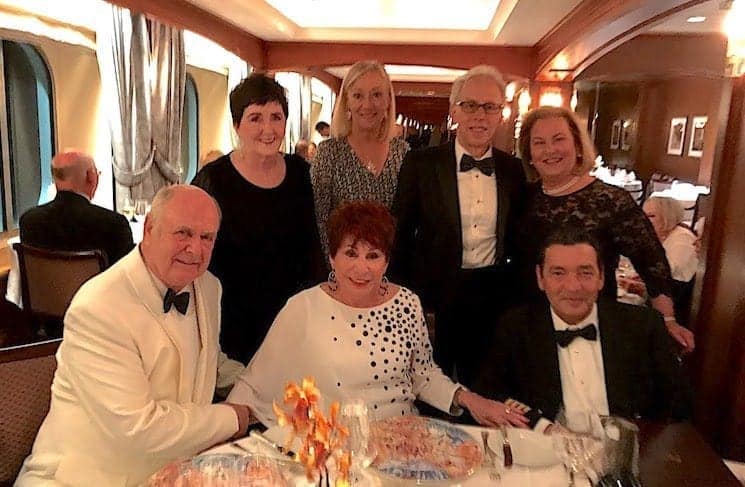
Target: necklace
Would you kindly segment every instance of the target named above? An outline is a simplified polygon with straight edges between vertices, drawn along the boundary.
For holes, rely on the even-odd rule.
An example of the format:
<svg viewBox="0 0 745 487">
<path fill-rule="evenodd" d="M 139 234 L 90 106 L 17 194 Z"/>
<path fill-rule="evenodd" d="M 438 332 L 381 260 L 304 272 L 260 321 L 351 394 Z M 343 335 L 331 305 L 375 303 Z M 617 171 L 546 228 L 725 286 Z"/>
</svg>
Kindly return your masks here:
<svg viewBox="0 0 745 487">
<path fill-rule="evenodd" d="M 573 176 L 568 182 L 560 186 L 555 187 L 551 188 L 547 188 L 545 185 L 542 185 L 542 190 L 546 195 L 553 196 L 559 194 L 563 192 L 571 187 L 579 181 L 579 176 Z"/>
</svg>

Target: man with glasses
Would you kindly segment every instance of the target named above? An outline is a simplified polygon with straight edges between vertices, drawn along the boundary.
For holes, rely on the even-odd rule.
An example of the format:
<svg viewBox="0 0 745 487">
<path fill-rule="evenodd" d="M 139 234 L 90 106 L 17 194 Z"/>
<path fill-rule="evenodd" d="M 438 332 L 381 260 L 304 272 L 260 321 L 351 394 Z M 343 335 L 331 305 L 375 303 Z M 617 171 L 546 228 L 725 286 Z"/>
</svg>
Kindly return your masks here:
<svg viewBox="0 0 745 487">
<path fill-rule="evenodd" d="M 466 386 L 472 382 L 484 348 L 484 338 L 492 334 L 489 325 L 511 299 L 510 288 L 515 286 L 508 278 L 511 230 L 525 182 L 520 160 L 493 147 L 492 143 L 502 116 L 504 84 L 500 73 L 492 67 L 481 64 L 454 81 L 450 98 L 450 115 L 457 126 L 455 141 L 441 146 L 409 153 L 402 166 L 393 211 L 398 220 L 397 236 L 391 263 L 391 271 L 395 278 L 419 293 L 426 310 L 435 312 L 434 358 L 444 371 Z"/>
<path fill-rule="evenodd" d="M 113 264 L 130 251 L 134 246 L 132 232 L 125 217 L 91 202 L 97 188 L 100 174 L 91 156 L 78 151 L 63 151 L 54 156 L 51 163 L 51 171 L 57 191 L 55 199 L 44 205 L 30 209 L 21 216 L 19 223 L 21 241 L 26 244 L 47 249 L 77 251 L 99 249 L 107 255 L 109 265 Z"/>
</svg>

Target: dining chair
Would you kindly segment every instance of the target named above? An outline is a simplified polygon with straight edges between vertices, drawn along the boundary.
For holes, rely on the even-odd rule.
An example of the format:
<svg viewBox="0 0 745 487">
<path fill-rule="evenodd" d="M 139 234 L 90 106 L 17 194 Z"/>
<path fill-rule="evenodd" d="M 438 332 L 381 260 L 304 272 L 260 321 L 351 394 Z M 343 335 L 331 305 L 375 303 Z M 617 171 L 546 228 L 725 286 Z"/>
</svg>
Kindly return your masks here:
<svg viewBox="0 0 745 487">
<path fill-rule="evenodd" d="M 61 338 L 42 342 L 0 349 L 0 382 L 2 389 L 0 396 L 0 487 L 9 486 L 13 484 L 25 458 L 29 455 L 38 430 L 49 409 L 51 385 L 57 364 L 54 356 L 61 342 Z"/>
<path fill-rule="evenodd" d="M 62 319 L 73 297 L 82 284 L 107 267 L 107 257 L 102 250 L 66 251 L 42 249 L 19 242 L 12 245 L 18 256 L 20 274 L 23 309 L 37 328 L 43 327 L 47 332 L 61 333 Z"/>
</svg>

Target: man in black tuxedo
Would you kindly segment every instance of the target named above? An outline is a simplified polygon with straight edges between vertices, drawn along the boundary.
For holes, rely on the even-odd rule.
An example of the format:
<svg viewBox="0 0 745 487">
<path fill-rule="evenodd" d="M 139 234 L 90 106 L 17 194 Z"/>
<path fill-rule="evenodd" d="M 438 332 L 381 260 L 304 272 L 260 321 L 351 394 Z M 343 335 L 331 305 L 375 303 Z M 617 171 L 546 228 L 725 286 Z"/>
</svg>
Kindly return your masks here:
<svg viewBox="0 0 745 487">
<path fill-rule="evenodd" d="M 402 165 L 392 211 L 397 219 L 397 231 L 390 271 L 393 278 L 417 291 L 426 310 L 435 312 L 434 359 L 446 373 L 468 386 L 472 381 L 484 347 L 483 338 L 505 302 L 509 302 L 511 287 L 508 276 L 508 264 L 512 249 L 510 243 L 517 203 L 523 195 L 524 174 L 519 160 L 491 146 L 502 116 L 504 84 L 498 71 L 489 66 L 476 66 L 454 81 L 450 98 L 452 121 L 458 124 L 455 140 L 445 145 L 409 153 Z"/>
<path fill-rule="evenodd" d="M 632 419 L 683 419 L 690 414 L 690 397 L 674 347 L 660 314 L 653 309 L 628 305 L 597 297 L 603 286 L 602 258 L 596 240 L 583 231 L 567 228 L 552 234 L 544 244 L 536 271 L 537 283 L 548 299 L 513 308 L 500 319 L 489 355 L 474 389 L 483 394 L 498 398 L 513 398 L 542 413 L 544 422 L 554 419 L 562 404 L 568 416 L 573 412 L 617 415 Z"/>
<path fill-rule="evenodd" d="M 86 154 L 74 151 L 68 151 L 56 154 L 52 161 L 52 173 L 57 191 L 55 199 L 48 203 L 28 210 L 21 216 L 19 224 L 21 241 L 29 245 L 48 249 L 73 251 L 99 249 L 106 253 L 110 266 L 132 249 L 134 245 L 131 230 L 125 217 L 112 211 L 90 203 L 98 184 L 98 172 L 92 158 Z"/>
</svg>

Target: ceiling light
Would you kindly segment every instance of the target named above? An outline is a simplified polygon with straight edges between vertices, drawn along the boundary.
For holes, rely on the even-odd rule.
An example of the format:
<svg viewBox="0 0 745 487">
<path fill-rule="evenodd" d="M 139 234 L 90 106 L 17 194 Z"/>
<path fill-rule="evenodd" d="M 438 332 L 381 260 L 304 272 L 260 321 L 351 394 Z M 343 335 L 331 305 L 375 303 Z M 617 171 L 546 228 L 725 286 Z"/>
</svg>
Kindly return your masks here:
<svg viewBox="0 0 745 487">
<path fill-rule="evenodd" d="M 686 19 L 686 22 L 691 23 L 700 23 L 705 21 L 707 17 L 703 16 L 691 16 Z"/>
</svg>

